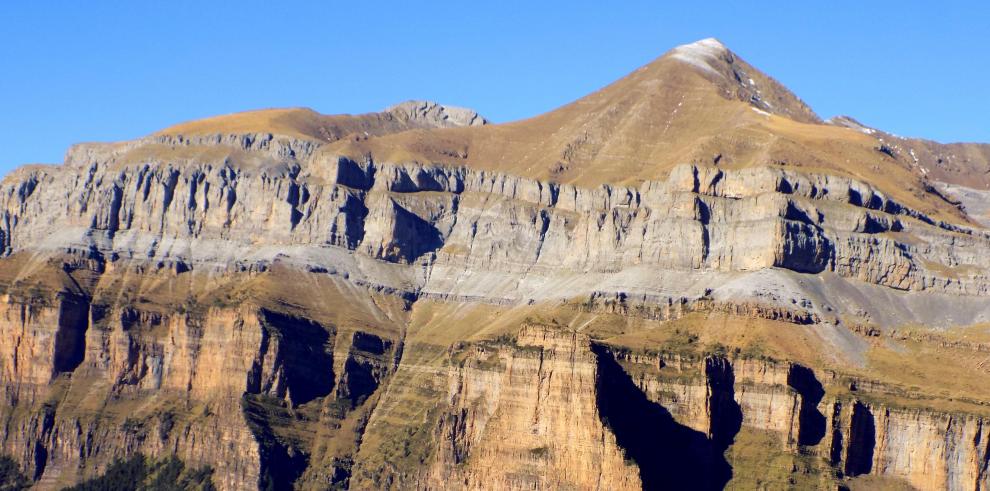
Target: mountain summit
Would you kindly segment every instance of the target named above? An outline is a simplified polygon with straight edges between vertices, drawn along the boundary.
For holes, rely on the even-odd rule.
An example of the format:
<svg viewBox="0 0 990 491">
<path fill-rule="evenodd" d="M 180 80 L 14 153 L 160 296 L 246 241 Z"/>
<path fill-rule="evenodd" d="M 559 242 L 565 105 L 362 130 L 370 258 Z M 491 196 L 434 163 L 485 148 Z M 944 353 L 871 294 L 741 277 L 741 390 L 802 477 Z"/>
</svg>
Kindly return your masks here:
<svg viewBox="0 0 990 491">
<path fill-rule="evenodd" d="M 609 183 L 633 184 L 666 176 L 672 168 L 684 163 L 710 164 L 729 169 L 766 166 L 827 169 L 832 173 L 872 183 L 890 195 L 939 219 L 966 223 L 955 204 L 928 190 L 927 175 L 945 166 L 966 170 L 990 160 L 983 151 L 965 151 L 978 160 L 964 162 L 946 147 L 932 147 L 922 153 L 880 151 L 892 145 L 905 148 L 913 144 L 839 126 L 826 124 L 800 99 L 777 81 L 756 69 L 715 39 L 707 39 L 678 47 L 601 90 L 545 114 L 513 123 L 427 132 L 401 132 L 361 141 L 345 140 L 325 148 L 327 152 L 362 159 L 366 154 L 385 161 L 411 160 L 508 172 L 538 179 L 582 185 Z M 981 182 L 986 177 L 967 170 Z"/>
<path fill-rule="evenodd" d="M 741 59 L 715 38 L 708 38 L 692 43 L 676 47 L 664 56 L 692 65 L 710 77 L 715 84 L 719 86 L 725 96 L 749 103 L 763 111 L 783 116 L 799 122 L 812 123 L 820 123 L 821 119 L 800 99 L 780 83 L 756 69 Z"/>
</svg>

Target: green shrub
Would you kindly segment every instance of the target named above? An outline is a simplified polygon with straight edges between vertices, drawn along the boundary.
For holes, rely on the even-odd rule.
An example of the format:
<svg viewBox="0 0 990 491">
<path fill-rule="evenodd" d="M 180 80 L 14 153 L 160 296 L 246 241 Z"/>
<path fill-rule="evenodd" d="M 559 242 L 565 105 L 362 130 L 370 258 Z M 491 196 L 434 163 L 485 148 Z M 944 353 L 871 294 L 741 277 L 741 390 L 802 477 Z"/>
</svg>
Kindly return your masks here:
<svg viewBox="0 0 990 491">
<path fill-rule="evenodd" d="M 215 491 L 212 481 L 213 470 L 208 465 L 198 469 L 186 469 L 185 464 L 174 455 L 154 462 L 139 454 L 124 460 L 117 459 L 107 468 L 103 475 L 84 481 L 63 491 Z"/>
<path fill-rule="evenodd" d="M 31 480 L 23 473 L 16 461 L 7 456 L 0 456 L 0 491 L 16 491 L 25 490 L 29 488 L 31 484 Z"/>
</svg>

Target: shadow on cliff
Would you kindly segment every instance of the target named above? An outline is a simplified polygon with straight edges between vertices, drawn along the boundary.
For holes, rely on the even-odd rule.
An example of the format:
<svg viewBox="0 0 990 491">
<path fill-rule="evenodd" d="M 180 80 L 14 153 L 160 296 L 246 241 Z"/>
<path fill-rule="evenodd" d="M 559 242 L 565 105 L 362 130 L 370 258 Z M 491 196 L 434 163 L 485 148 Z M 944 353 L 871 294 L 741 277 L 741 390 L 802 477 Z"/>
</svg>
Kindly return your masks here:
<svg viewBox="0 0 990 491">
<path fill-rule="evenodd" d="M 387 373 L 389 364 L 388 358 L 392 345 L 390 341 L 368 333 L 357 331 L 352 335 L 352 343 L 347 356 L 338 389 L 338 399 L 347 400 L 352 410 L 361 404 L 372 394 L 376 391 Z"/>
<path fill-rule="evenodd" d="M 639 466 L 643 489 L 722 489 L 732 477 L 732 468 L 723 454 L 741 426 L 741 411 L 732 399 L 731 389 L 733 379 L 723 379 L 712 385 L 712 437 L 678 423 L 667 409 L 647 398 L 604 346 L 594 344 L 593 349 L 598 361 L 597 400 L 602 421 L 614 434 L 627 459 L 634 461 Z M 706 373 L 712 371 L 706 366 Z"/>
<path fill-rule="evenodd" d="M 397 250 L 386 252 L 386 259 L 396 261 L 411 262 L 422 255 L 434 252 L 444 245 L 442 234 L 429 222 L 396 203 L 394 213 L 394 244 Z"/>
<path fill-rule="evenodd" d="M 868 474 L 872 471 L 872 466 L 876 440 L 876 434 L 875 419 L 869 406 L 857 401 L 853 404 L 851 417 L 846 461 L 844 471 L 847 476 L 854 476 Z"/>
<path fill-rule="evenodd" d="M 826 417 L 818 410 L 818 406 L 825 393 L 824 388 L 811 369 L 797 364 L 791 366 L 788 375 L 788 385 L 801 395 L 801 403 L 799 411 L 799 422 L 798 441 L 799 445 L 810 446 L 818 445 L 824 437 L 826 432 Z"/>
<path fill-rule="evenodd" d="M 292 413 L 285 406 L 285 401 L 264 395 L 244 394 L 241 401 L 242 410 L 248 425 L 258 445 L 260 464 L 258 489 L 266 491 L 292 491 L 294 484 L 309 466 L 310 455 L 291 442 L 279 437 L 274 426 L 287 426 L 293 419 Z"/>
<path fill-rule="evenodd" d="M 83 361 L 85 354 L 85 336 L 88 329 L 88 321 L 90 304 L 87 299 L 79 297 L 65 296 L 59 305 L 58 321 L 55 336 L 55 343 L 53 357 L 53 369 L 55 374 L 73 372 Z"/>
<path fill-rule="evenodd" d="M 264 309 L 261 312 L 261 320 L 268 335 L 278 339 L 278 350 L 277 363 L 281 364 L 284 371 L 286 389 L 293 404 L 300 405 L 330 394 L 334 384 L 333 361 L 333 332 L 320 324 L 307 319 L 294 317 Z M 263 391 L 258 382 L 249 383 L 248 392 L 258 393 Z M 270 342 L 266 337 L 265 350 Z"/>
</svg>

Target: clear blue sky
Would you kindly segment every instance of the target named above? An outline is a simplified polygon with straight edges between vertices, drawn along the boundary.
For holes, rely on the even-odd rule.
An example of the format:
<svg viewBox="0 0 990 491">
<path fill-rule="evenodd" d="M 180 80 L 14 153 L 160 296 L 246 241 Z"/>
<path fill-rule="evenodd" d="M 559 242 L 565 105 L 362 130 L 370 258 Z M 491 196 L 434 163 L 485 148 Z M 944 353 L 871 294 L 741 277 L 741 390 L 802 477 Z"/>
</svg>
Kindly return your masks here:
<svg viewBox="0 0 990 491">
<path fill-rule="evenodd" d="M 25 162 L 58 162 L 71 142 L 131 139 L 183 120 L 264 107 L 307 106 L 325 113 L 358 113 L 376 110 L 413 97 L 472 107 L 498 123 L 533 116 L 589 93 L 657 57 L 675 45 L 714 35 L 751 63 L 790 87 L 824 117 L 843 113 L 895 133 L 947 141 L 990 141 L 990 8 L 983 2 L 961 2 L 938 6 L 925 2 L 724 2 L 494 2 L 338 2 L 261 2 L 43 1 L 1 2 L 0 14 L 0 174 Z"/>
</svg>

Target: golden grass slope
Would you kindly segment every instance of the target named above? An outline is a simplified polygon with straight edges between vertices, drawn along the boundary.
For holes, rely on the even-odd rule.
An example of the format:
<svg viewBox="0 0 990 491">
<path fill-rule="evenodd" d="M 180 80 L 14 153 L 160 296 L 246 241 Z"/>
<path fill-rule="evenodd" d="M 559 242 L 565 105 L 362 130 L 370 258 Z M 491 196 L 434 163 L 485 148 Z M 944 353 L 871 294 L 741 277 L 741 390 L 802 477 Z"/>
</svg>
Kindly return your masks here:
<svg viewBox="0 0 990 491">
<path fill-rule="evenodd" d="M 267 109 L 235 113 L 182 123 L 159 131 L 154 135 L 165 136 L 181 135 L 186 137 L 221 134 L 249 134 L 256 133 L 281 135 L 299 139 L 332 142 L 348 137 L 360 139 L 418 128 L 432 128 L 439 123 L 425 119 L 418 119 L 410 114 L 399 110 L 388 110 L 381 112 L 356 115 L 324 115 L 307 108 L 284 108 L 282 109 Z"/>
<path fill-rule="evenodd" d="M 878 138 L 853 129 L 821 124 L 799 99 L 731 54 L 732 63 L 721 61 L 723 71 L 737 70 L 736 65 L 744 66 L 744 73 L 765 88 L 763 98 L 785 107 L 777 115 L 761 108 L 752 100 L 741 100 L 731 86 L 744 90 L 726 75 L 701 70 L 668 54 L 601 90 L 551 112 L 526 120 L 487 127 L 408 131 L 360 141 L 346 140 L 329 145 L 322 151 L 359 158 L 370 156 L 378 161 L 435 163 L 459 165 L 590 187 L 604 183 L 634 185 L 646 180 L 664 178 L 673 166 L 683 163 L 715 164 L 722 167 L 783 166 L 856 178 L 870 183 L 906 205 L 945 220 L 966 224 L 967 219 L 954 205 L 928 190 L 927 179 L 910 156 L 884 153 Z"/>
</svg>

